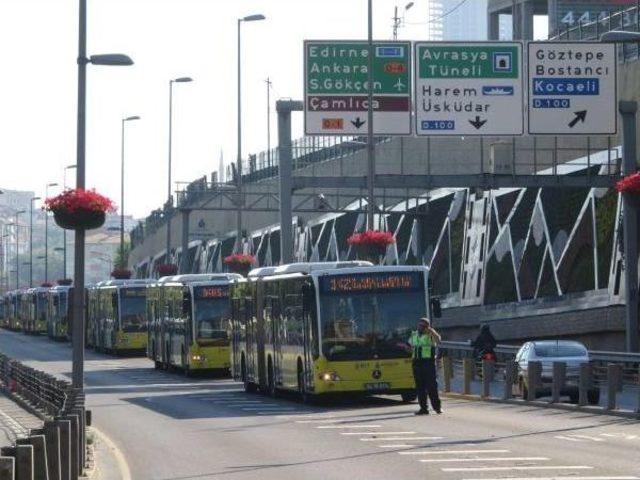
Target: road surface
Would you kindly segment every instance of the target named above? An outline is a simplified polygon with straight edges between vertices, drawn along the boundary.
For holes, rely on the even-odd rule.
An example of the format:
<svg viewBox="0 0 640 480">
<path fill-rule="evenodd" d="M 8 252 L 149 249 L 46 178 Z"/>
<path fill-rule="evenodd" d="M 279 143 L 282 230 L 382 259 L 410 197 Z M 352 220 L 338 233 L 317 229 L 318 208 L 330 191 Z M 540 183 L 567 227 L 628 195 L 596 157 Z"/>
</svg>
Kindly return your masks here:
<svg viewBox="0 0 640 480">
<path fill-rule="evenodd" d="M 270 398 L 255 394 L 245 394 L 239 384 L 228 379 L 196 379 L 154 370 L 151 362 L 141 358 L 118 358 L 87 352 L 86 365 L 87 400 L 97 428 L 111 439 L 124 455 L 134 480 L 267 479 L 346 479 L 389 480 L 436 478 L 449 480 L 530 479 L 613 480 L 640 480 L 640 423 L 619 418 L 517 405 L 508 405 L 444 399 L 444 415 L 414 416 L 415 405 L 405 405 L 392 398 L 381 397 L 331 406 L 300 405 L 294 398 Z M 67 344 L 52 342 L 45 338 L 0 331 L 0 351 L 50 373 L 69 376 L 71 351 Z"/>
</svg>

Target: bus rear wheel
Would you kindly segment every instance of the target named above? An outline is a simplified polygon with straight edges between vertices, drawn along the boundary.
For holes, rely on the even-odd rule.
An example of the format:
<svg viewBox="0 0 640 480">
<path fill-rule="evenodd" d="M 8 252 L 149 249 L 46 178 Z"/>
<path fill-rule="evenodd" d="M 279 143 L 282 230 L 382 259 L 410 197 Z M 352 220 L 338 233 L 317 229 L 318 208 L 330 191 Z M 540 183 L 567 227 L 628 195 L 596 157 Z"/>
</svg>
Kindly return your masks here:
<svg viewBox="0 0 640 480">
<path fill-rule="evenodd" d="M 254 384 L 248 380 L 247 370 L 246 369 L 246 365 L 244 357 L 242 358 L 241 369 L 241 376 L 243 384 L 244 390 L 247 393 L 255 393 L 257 390 L 255 384 Z"/>
</svg>

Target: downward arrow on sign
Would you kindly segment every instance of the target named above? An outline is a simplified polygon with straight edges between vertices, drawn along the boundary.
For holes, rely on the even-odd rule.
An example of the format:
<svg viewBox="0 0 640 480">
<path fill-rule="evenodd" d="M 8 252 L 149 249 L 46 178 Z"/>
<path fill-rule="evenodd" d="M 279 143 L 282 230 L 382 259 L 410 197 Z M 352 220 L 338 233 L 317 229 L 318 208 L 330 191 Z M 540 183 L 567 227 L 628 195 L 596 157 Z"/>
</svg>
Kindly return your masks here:
<svg viewBox="0 0 640 480">
<path fill-rule="evenodd" d="M 480 116 L 476 116 L 475 120 L 469 120 L 469 123 L 473 126 L 478 130 L 488 121 L 486 120 L 480 120 Z"/>
<path fill-rule="evenodd" d="M 355 120 L 350 122 L 358 129 L 359 129 L 367 122 L 362 120 L 358 116 Z"/>
</svg>

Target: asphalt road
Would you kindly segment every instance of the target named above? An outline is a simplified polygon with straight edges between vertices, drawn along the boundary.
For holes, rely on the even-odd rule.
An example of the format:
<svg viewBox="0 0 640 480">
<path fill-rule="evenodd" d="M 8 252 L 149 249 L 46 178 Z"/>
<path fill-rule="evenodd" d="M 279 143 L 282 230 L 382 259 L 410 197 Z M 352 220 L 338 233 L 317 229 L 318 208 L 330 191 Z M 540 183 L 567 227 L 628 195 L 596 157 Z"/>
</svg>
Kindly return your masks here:
<svg viewBox="0 0 640 480">
<path fill-rule="evenodd" d="M 173 373 L 155 371 L 149 360 L 138 358 L 114 358 L 87 352 L 86 379 L 89 406 L 93 411 L 94 425 L 109 437 L 124 454 L 134 480 L 241 479 L 344 479 L 389 480 L 432 478 L 458 480 L 507 478 L 511 479 L 640 480 L 640 423 L 619 418 L 517 405 L 507 405 L 444 399 L 444 415 L 414 417 L 415 405 L 405 405 L 392 398 L 378 398 L 330 406 L 307 406 L 288 398 L 273 399 L 243 392 L 240 385 L 228 379 L 192 379 Z M 0 331 L 0 351 L 51 373 L 69 375 L 71 350 L 69 346 L 52 342 L 43 337 L 31 337 Z"/>
</svg>

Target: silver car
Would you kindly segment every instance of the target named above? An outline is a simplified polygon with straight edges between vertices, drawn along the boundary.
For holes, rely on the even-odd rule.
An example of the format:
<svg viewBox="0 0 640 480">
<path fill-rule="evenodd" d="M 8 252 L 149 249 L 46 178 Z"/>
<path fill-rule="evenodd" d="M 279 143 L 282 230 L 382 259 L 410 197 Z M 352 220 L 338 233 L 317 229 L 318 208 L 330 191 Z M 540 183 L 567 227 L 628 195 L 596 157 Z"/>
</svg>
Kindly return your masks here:
<svg viewBox="0 0 640 480">
<path fill-rule="evenodd" d="M 524 399 L 528 398 L 528 362 L 536 361 L 541 363 L 542 367 L 541 382 L 536 391 L 535 397 L 551 396 L 553 376 L 553 362 L 566 362 L 566 375 L 564 385 L 560 393 L 570 397 L 571 403 L 577 403 L 579 398 L 578 382 L 580 369 L 580 365 L 590 361 L 588 351 L 584 345 L 576 341 L 558 340 L 541 340 L 526 342 L 517 353 L 515 361 L 518 365 L 518 375 L 517 380 L 519 389 Z M 600 389 L 594 388 L 587 392 L 588 403 L 594 405 L 599 403 Z"/>
</svg>

